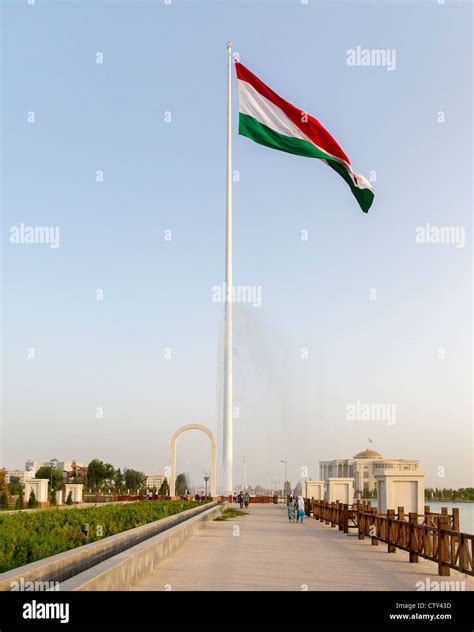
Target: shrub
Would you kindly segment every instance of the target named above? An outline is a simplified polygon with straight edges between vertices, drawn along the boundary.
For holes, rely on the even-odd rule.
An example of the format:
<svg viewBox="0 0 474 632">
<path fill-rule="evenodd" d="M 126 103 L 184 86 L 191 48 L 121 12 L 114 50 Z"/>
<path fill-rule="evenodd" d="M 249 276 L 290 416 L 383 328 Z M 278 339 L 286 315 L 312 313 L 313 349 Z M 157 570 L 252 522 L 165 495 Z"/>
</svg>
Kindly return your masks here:
<svg viewBox="0 0 474 632">
<path fill-rule="evenodd" d="M 24 507 L 24 500 L 23 487 L 22 487 L 19 492 L 18 496 L 15 503 L 15 508 L 18 509 L 23 509 Z"/>
<path fill-rule="evenodd" d="M 177 501 L 148 501 L 122 505 L 115 504 L 100 507 L 53 509 L 30 513 L 0 514 L 0 573 L 61 552 L 80 546 L 83 542 L 81 530 L 82 523 L 89 523 L 89 541 L 92 542 L 114 534 L 164 518 L 202 504 L 201 502 L 181 500 Z M 32 499 L 37 503 L 32 491 L 28 505 Z"/>
<path fill-rule="evenodd" d="M 37 502 L 35 494 L 33 490 L 31 490 L 28 502 L 28 508 L 34 508 L 38 507 L 38 502 Z"/>
</svg>

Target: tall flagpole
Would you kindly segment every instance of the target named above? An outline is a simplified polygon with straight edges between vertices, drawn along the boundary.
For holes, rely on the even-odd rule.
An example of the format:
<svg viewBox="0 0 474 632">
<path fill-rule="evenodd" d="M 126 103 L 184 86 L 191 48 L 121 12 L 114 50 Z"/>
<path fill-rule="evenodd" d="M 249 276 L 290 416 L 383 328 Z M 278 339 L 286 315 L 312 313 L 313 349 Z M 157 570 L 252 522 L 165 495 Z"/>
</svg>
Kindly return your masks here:
<svg viewBox="0 0 474 632">
<path fill-rule="evenodd" d="M 227 42 L 228 62 L 227 93 L 227 137 L 226 194 L 226 252 L 225 275 L 226 298 L 225 303 L 225 324 L 224 399 L 223 442 L 223 457 L 224 495 L 230 494 L 233 490 L 233 421 L 232 417 L 233 409 L 233 361 L 232 338 L 232 173 L 231 150 L 231 83 L 232 47 L 231 42 Z"/>
</svg>

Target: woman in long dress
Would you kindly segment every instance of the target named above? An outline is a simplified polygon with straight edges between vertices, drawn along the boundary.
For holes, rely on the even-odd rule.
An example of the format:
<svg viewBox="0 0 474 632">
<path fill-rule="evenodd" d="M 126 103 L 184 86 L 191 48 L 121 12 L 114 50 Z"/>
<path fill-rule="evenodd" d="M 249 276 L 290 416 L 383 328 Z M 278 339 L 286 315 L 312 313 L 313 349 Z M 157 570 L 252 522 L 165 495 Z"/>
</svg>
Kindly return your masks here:
<svg viewBox="0 0 474 632">
<path fill-rule="evenodd" d="M 304 501 L 303 497 L 301 495 L 297 497 L 297 522 L 299 522 L 303 523 L 303 519 L 305 514 L 305 510 Z"/>
<path fill-rule="evenodd" d="M 296 499 L 291 495 L 290 495 L 287 502 L 288 514 L 288 518 L 290 523 L 292 522 L 296 522 L 297 513 L 297 506 Z"/>
</svg>

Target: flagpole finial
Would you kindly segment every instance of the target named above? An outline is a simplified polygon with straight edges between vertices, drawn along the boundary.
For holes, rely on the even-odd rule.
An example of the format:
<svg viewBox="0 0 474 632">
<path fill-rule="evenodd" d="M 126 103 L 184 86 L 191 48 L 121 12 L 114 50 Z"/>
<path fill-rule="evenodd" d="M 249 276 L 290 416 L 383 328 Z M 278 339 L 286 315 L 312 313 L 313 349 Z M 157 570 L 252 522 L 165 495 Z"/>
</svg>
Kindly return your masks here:
<svg viewBox="0 0 474 632">
<path fill-rule="evenodd" d="M 227 41 L 226 47 L 228 48 L 226 49 L 230 49 L 232 47 L 232 43 L 231 41 Z"/>
</svg>

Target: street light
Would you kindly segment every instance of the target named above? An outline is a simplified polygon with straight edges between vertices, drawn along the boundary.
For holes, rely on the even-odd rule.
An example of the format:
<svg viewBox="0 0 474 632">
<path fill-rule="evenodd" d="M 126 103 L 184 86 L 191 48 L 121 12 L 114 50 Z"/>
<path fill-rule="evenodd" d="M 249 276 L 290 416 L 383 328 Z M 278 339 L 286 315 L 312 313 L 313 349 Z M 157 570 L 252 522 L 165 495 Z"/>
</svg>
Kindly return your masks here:
<svg viewBox="0 0 474 632">
<path fill-rule="evenodd" d="M 285 489 L 286 483 L 288 479 L 287 472 L 288 461 L 288 457 L 287 456 L 285 460 L 280 460 L 281 463 L 285 464 L 285 479 L 283 489 L 283 494 L 285 493 Z"/>
<path fill-rule="evenodd" d="M 50 461 L 50 481 L 51 497 L 53 494 L 52 481 L 53 465 L 53 461 Z"/>
<path fill-rule="evenodd" d="M 205 496 L 207 499 L 207 486 L 209 478 L 210 477 L 206 475 L 205 477 L 204 475 L 205 485 Z"/>
</svg>

